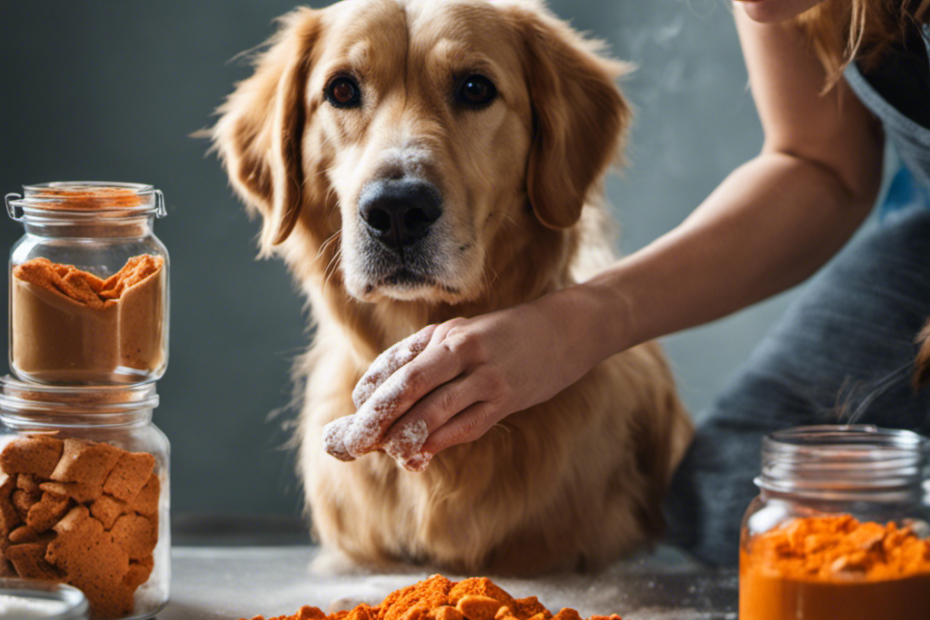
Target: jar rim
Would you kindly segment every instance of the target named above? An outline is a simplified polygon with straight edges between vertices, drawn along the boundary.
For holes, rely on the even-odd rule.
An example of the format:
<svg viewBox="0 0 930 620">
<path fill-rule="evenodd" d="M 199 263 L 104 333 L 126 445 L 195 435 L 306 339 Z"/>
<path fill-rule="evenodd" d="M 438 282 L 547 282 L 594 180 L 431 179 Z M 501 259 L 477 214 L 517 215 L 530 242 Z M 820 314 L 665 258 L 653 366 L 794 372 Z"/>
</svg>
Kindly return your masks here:
<svg viewBox="0 0 930 620">
<path fill-rule="evenodd" d="M 853 425 L 816 425 L 796 427 L 773 432 L 763 439 L 763 449 L 770 449 L 801 454 L 812 450 L 821 451 L 858 450 L 871 449 L 890 450 L 897 449 L 909 451 L 925 451 L 930 449 L 930 440 L 912 431 L 879 427 L 874 425 L 855 424 Z"/>
<path fill-rule="evenodd" d="M 90 386 L 78 385 L 70 386 L 27 383 L 8 375 L 0 377 L 0 412 L 32 412 L 95 414 L 123 414 L 141 410 L 155 409 L 159 403 L 159 397 L 154 383 L 123 385 Z"/>
<path fill-rule="evenodd" d="M 148 184 L 136 183 L 97 181 L 56 181 L 23 186 L 23 194 L 10 193 L 6 197 L 6 204 L 9 216 L 16 221 L 76 220 L 81 221 L 102 218 L 131 218 L 155 215 L 162 218 L 166 215 L 164 197 L 161 191 Z"/>
<path fill-rule="evenodd" d="M 0 596 L 20 597 L 26 599 L 61 603 L 64 609 L 43 617 L 47 620 L 85 620 L 89 611 L 89 605 L 88 601 L 82 592 L 76 588 L 62 583 L 54 583 L 18 578 L 0 578 Z"/>
<path fill-rule="evenodd" d="M 762 440 L 762 472 L 756 482 L 761 489 L 786 493 L 804 493 L 821 496 L 827 499 L 846 499 L 858 493 L 885 492 L 894 490 L 919 489 L 926 477 L 928 460 L 930 453 L 930 440 L 912 431 L 883 428 L 871 425 L 821 425 L 791 428 L 772 433 Z"/>
</svg>

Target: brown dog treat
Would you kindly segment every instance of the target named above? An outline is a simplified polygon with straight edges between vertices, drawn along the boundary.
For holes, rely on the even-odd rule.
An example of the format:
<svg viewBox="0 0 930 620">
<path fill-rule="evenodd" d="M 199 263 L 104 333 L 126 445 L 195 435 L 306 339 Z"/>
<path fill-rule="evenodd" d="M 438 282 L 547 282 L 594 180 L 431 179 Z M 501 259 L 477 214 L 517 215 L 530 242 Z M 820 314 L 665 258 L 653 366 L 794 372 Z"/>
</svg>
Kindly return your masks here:
<svg viewBox="0 0 930 620">
<path fill-rule="evenodd" d="M 345 620 L 375 620 L 377 617 L 377 612 L 370 606 L 366 604 L 358 604 L 355 608 L 351 609 L 345 617 Z M 408 613 L 408 620 L 417 620 L 423 616 L 427 610 L 423 609 L 421 614 L 417 615 L 415 609 Z M 297 617 L 299 617 L 299 611 Z"/>
<path fill-rule="evenodd" d="M 61 575 L 45 560 L 46 550 L 46 545 L 42 543 L 27 543 L 11 546 L 5 551 L 5 555 L 13 565 L 18 575 L 25 578 L 57 581 L 61 579 Z"/>
<path fill-rule="evenodd" d="M 147 581 L 154 567 L 154 561 L 153 556 L 149 556 L 139 561 L 131 561 L 124 582 L 133 591 L 143 584 Z"/>
<path fill-rule="evenodd" d="M 154 456 L 145 452 L 132 453 L 126 452 L 120 458 L 102 486 L 104 492 L 124 501 L 128 501 L 134 498 L 147 483 L 155 467 L 156 462 Z"/>
<path fill-rule="evenodd" d="M 552 620 L 582 620 L 577 610 L 570 608 L 562 608 L 558 613 L 554 615 Z"/>
<path fill-rule="evenodd" d="M 30 508 L 40 501 L 42 496 L 41 493 L 30 493 L 21 489 L 17 489 L 12 492 L 11 498 L 13 505 L 21 519 L 25 520 Z"/>
<path fill-rule="evenodd" d="M 0 539 L 5 541 L 10 532 L 22 521 L 12 502 L 11 495 L 15 488 L 15 484 L 14 477 L 0 472 Z"/>
<path fill-rule="evenodd" d="M 40 501 L 36 503 L 30 508 L 25 520 L 27 525 L 33 530 L 37 532 L 44 532 L 51 528 L 68 510 L 70 499 L 66 496 L 44 491 Z"/>
<path fill-rule="evenodd" d="M 541 604 L 536 596 L 531 596 L 524 598 L 513 600 L 512 606 L 517 617 L 523 619 L 528 619 L 536 616 L 541 613 L 546 615 L 546 620 L 553 615 Z"/>
<path fill-rule="evenodd" d="M 466 579 L 454 585 L 449 593 L 449 600 L 450 604 L 457 604 L 462 597 L 468 595 L 479 595 L 494 599 L 508 604 L 514 600 L 508 593 L 494 583 L 490 579 L 483 577 L 476 577 Z"/>
<path fill-rule="evenodd" d="M 450 606 L 439 606 L 430 611 L 429 616 L 432 620 L 464 620 L 464 616 L 457 608 Z"/>
<path fill-rule="evenodd" d="M 86 507 L 77 505 L 53 528 L 58 535 L 48 546 L 46 559 L 63 572 L 65 582 L 82 590 L 89 600 L 92 612 L 96 618 L 112 618 L 130 614 L 133 607 L 133 591 L 126 586 L 125 580 L 129 570 L 129 557 L 104 529 L 99 521 L 91 517 Z"/>
<path fill-rule="evenodd" d="M 157 541 L 158 533 L 152 522 L 148 518 L 135 514 L 126 514 L 119 517 L 110 531 L 113 541 L 123 548 L 132 560 L 140 560 L 152 554 Z"/>
<path fill-rule="evenodd" d="M 128 512 L 128 507 L 127 503 L 105 494 L 91 504 L 90 508 L 90 512 L 93 517 L 99 519 L 106 530 L 110 530 L 120 516 Z"/>
<path fill-rule="evenodd" d="M 498 610 L 505 605 L 503 601 L 486 596 L 478 595 L 466 595 L 459 598 L 456 608 L 469 620 L 493 620 Z"/>
<path fill-rule="evenodd" d="M 153 472 L 149 478 L 146 484 L 130 504 L 130 509 L 143 515 L 149 516 L 157 513 L 160 493 L 160 481 L 157 472 Z"/>
<path fill-rule="evenodd" d="M 32 474 L 18 474 L 16 477 L 16 487 L 30 493 L 41 493 L 39 486 L 39 482 Z"/>
<path fill-rule="evenodd" d="M 301 607 L 297 614 L 297 620 L 323 620 L 327 616 L 317 607 L 306 605 Z"/>
<path fill-rule="evenodd" d="M 55 438 L 39 435 L 32 435 L 17 438 L 8 443 L 0 453 L 0 469 L 7 474 L 22 473 L 34 475 L 40 478 L 48 479 L 55 469 L 63 452 L 63 442 Z"/>
<path fill-rule="evenodd" d="M 0 577 L 16 577 L 17 575 L 15 570 L 13 566 L 9 561 L 6 556 L 3 548 L 0 548 Z"/>
<path fill-rule="evenodd" d="M 74 499 L 79 503 L 87 503 L 92 502 L 101 496 L 102 492 L 102 487 L 98 485 L 94 486 L 87 485 L 79 482 L 45 482 L 40 484 L 40 489 L 58 495 L 62 495 L 70 497 Z"/>
<path fill-rule="evenodd" d="M 61 458 L 50 477 L 52 481 L 63 482 L 78 482 L 90 487 L 101 487 L 108 476 L 125 451 L 109 444 L 93 442 L 74 438 L 64 439 L 64 446 Z"/>
<path fill-rule="evenodd" d="M 410 608 L 401 618 L 401 620 L 427 620 L 430 609 L 427 605 L 421 604 Z M 351 610 L 345 620 L 373 620 L 369 610 L 370 608 L 366 605 L 359 605 L 355 608 Z"/>
<path fill-rule="evenodd" d="M 12 531 L 9 535 L 9 540 L 12 544 L 17 545 L 25 543 L 30 543 L 37 542 L 39 534 L 27 525 L 22 525 Z"/>
</svg>

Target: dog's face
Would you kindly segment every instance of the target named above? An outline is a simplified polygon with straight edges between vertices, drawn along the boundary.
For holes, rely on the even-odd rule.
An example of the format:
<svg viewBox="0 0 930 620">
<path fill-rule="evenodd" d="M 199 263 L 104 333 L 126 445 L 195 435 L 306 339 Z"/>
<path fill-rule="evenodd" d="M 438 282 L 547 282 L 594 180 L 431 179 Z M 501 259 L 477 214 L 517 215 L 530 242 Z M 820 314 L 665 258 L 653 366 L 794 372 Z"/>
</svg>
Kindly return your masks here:
<svg viewBox="0 0 930 620">
<path fill-rule="evenodd" d="M 338 243 L 337 265 L 348 293 L 366 302 L 384 298 L 455 302 L 477 297 L 487 280 L 487 258 L 505 221 L 526 232 L 539 225 L 563 229 L 577 222 L 586 194 L 614 157 L 629 111 L 613 82 L 621 67 L 596 55 L 590 45 L 529 0 L 346 0 L 322 10 L 300 10 L 288 16 L 275 44 L 259 59 L 256 75 L 239 85 L 214 133 L 235 185 L 265 217 L 264 249 L 285 241 L 295 225 L 308 222 L 320 245 Z"/>
<path fill-rule="evenodd" d="M 327 144 L 331 160 L 328 179 L 338 199 L 342 224 L 342 268 L 349 293 L 368 300 L 380 295 L 408 299 L 469 296 L 480 283 L 486 249 L 500 222 L 516 204 L 515 188 L 522 188 L 532 132 L 530 106 L 515 33 L 495 18 L 497 11 L 493 6 L 471 2 L 417 2 L 404 6 L 385 0 L 355 0 L 338 11 L 320 42 L 323 50 L 308 79 L 308 98 L 317 111 L 320 136 L 310 148 Z"/>
</svg>

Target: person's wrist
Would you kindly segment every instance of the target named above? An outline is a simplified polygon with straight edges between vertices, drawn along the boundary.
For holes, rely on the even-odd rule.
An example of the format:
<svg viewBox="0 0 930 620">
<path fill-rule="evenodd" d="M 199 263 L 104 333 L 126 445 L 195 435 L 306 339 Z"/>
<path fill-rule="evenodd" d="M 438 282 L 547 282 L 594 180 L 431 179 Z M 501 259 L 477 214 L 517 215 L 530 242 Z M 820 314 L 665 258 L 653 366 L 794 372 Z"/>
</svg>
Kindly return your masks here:
<svg viewBox="0 0 930 620">
<path fill-rule="evenodd" d="M 567 340 L 570 344 L 566 353 L 573 365 L 583 372 L 624 348 L 623 314 L 614 304 L 610 291 L 597 284 L 583 283 L 559 290 L 537 301 L 540 310 L 546 314 L 546 321 L 559 335 L 560 339 Z"/>
</svg>

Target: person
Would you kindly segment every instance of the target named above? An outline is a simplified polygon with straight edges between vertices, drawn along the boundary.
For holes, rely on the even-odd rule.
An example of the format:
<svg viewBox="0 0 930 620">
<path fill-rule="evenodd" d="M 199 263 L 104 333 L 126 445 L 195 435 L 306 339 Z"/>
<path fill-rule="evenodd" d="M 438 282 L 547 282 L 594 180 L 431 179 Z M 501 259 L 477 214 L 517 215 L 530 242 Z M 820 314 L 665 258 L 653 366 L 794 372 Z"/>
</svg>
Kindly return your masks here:
<svg viewBox="0 0 930 620">
<path fill-rule="evenodd" d="M 733 564 L 737 562 L 740 517 L 756 491 L 751 479 L 758 470 L 761 438 L 778 428 L 822 422 L 860 421 L 930 433 L 930 397 L 912 391 L 906 372 L 916 353 L 915 338 L 930 312 L 930 32 L 930 0 L 750 0 L 734 3 L 735 19 L 765 137 L 760 154 L 732 172 L 683 223 L 642 250 L 624 258 L 591 279 L 516 308 L 433 326 L 428 346 L 402 370 L 418 377 L 400 397 L 394 420 L 425 420 L 430 433 L 423 450 L 432 453 L 479 437 L 506 416 L 554 396 L 606 357 L 648 340 L 720 318 L 803 282 L 836 255 L 870 214 L 881 184 L 885 138 L 895 147 L 902 164 L 885 201 L 881 220 L 831 263 L 778 322 L 699 421 L 695 439 L 671 486 L 667 508 L 672 539 L 709 564 Z"/>
</svg>

